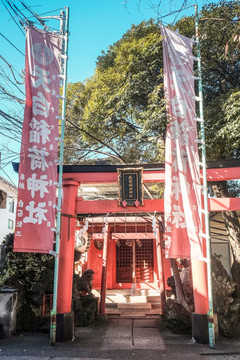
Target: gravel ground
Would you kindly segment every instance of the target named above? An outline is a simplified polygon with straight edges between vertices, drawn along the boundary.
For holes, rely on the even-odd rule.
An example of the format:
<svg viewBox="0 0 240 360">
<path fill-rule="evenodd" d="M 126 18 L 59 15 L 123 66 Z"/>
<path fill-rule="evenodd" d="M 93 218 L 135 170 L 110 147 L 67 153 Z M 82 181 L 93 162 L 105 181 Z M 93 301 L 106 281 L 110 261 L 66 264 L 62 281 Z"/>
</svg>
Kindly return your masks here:
<svg viewBox="0 0 240 360">
<path fill-rule="evenodd" d="M 208 345 L 201 345 L 193 342 L 190 335 L 176 335 L 166 329 L 163 323 L 159 323 L 159 319 L 127 319 L 117 320 L 112 319 L 105 323 L 96 323 L 91 326 L 76 329 L 74 342 L 57 342 L 54 346 L 50 346 L 48 333 L 30 333 L 18 334 L 8 338 L 0 339 L 0 360 L 91 360 L 126 360 L 130 359 L 143 360 L 233 360 L 240 360 L 240 342 L 235 340 L 229 340 L 223 339 L 217 344 L 215 349 L 210 349 Z"/>
</svg>

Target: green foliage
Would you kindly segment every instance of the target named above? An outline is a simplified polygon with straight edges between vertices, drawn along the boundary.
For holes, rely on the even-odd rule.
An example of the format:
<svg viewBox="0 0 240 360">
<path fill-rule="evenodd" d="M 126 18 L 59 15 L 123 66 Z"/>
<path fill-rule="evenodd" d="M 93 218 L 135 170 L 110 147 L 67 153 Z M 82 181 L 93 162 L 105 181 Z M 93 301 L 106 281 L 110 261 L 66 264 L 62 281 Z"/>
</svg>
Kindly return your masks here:
<svg viewBox="0 0 240 360">
<path fill-rule="evenodd" d="M 240 107 L 239 109 L 240 93 L 239 89 L 217 97 L 216 97 L 206 109 L 205 115 L 206 115 L 207 128 L 206 133 L 206 147 L 210 158 L 213 160 L 235 158 L 239 157 L 240 149 L 240 133 L 239 129 L 240 119 Z"/>
<path fill-rule="evenodd" d="M 152 20 L 132 26 L 130 30 L 125 33 L 119 41 L 112 45 L 98 57 L 94 75 L 84 83 L 69 84 L 68 91 L 67 119 L 72 123 L 67 125 L 66 148 L 66 154 L 65 161 L 74 163 L 79 162 L 84 158 L 88 163 L 93 151 L 105 151 L 118 157 L 118 162 L 135 163 L 143 160 L 149 162 L 164 161 L 164 141 L 166 129 L 166 115 L 164 98 L 162 40 L 159 24 Z M 240 76 L 239 47 L 232 41 L 228 42 L 238 30 L 240 6 L 239 1 L 223 1 L 205 6 L 201 11 L 199 27 L 201 44 L 202 71 L 206 128 L 207 158 L 213 160 L 231 158 L 239 156 L 239 94 Z M 185 17 L 177 22 L 176 27 L 180 33 L 191 38 L 195 33 L 194 17 Z M 227 55 L 225 55 L 225 46 L 229 42 Z"/>
<path fill-rule="evenodd" d="M 153 194 L 155 198 L 162 199 L 164 198 L 164 190 L 165 186 L 164 185 L 166 184 L 162 183 L 153 183 L 155 184 L 150 184 L 149 189 L 151 192 L 151 194 Z"/>
<path fill-rule="evenodd" d="M 209 5 L 203 9 L 202 14 L 203 21 L 200 22 L 201 44 L 201 50 L 203 61 L 203 75 L 205 110 L 207 155 L 209 159 L 214 160 L 234 158 L 239 157 L 240 143 L 240 134 L 239 130 L 240 114 L 239 108 L 240 70 L 240 52 L 235 42 L 229 45 L 227 56 L 225 56 L 225 45 L 239 26 L 237 20 L 239 17 L 240 5 L 239 1 L 222 1 L 218 4 L 214 5 Z"/>
<path fill-rule="evenodd" d="M 239 157 L 240 141 L 239 123 L 240 121 L 239 100 L 240 76 L 240 53 L 236 43 L 232 42 L 229 44 L 227 56 L 225 54 L 225 46 L 239 27 L 239 19 L 240 5 L 239 1 L 221 1 L 216 4 L 210 4 L 204 7 L 200 14 L 199 28 L 201 49 L 204 108 L 206 144 L 207 156 L 208 160 L 220 160 Z M 189 37 L 194 33 L 194 18 L 184 18 L 179 21 L 176 26 L 180 32 Z"/>
<path fill-rule="evenodd" d="M 113 147 L 111 152 L 123 157 L 126 162 L 134 162 L 138 159 L 143 158 L 149 161 L 156 161 L 156 148 L 165 128 L 165 107 L 163 97 L 162 48 L 160 28 L 152 20 L 133 27 L 118 42 L 110 47 L 107 54 L 103 53 L 98 59 L 94 76 L 83 85 L 79 83 L 79 93 L 75 103 L 82 104 L 76 108 L 70 105 L 67 112 L 67 118 L 73 119 L 82 130 L 81 135 L 81 141 L 85 143 L 85 147 L 102 148 Z M 102 144 L 97 141 L 87 134 L 95 135 Z"/>
<path fill-rule="evenodd" d="M 232 44 L 229 48 L 227 56 L 225 56 L 225 45 L 238 26 L 238 21 L 240 6 L 239 1 L 220 1 L 218 4 L 205 6 L 202 11 L 202 21 L 200 21 L 201 47 L 201 51 L 203 59 L 203 78 L 206 89 L 206 103 L 211 103 L 215 96 L 227 94 L 231 91 L 239 87 L 240 83 L 239 68 L 239 50 L 236 46 L 236 44 Z"/>
<path fill-rule="evenodd" d="M 49 265 L 53 258 L 48 255 L 46 255 L 31 253 L 23 253 L 13 252 L 13 248 L 14 234 L 11 233 L 5 237 L 3 243 L 4 251 L 4 264 L 2 264 L 2 276 L 0 282 L 0 286 L 7 286 L 15 288 L 20 288 L 24 287 L 27 291 L 31 291 L 35 283 L 38 283 L 41 279 L 42 273 Z"/>
<path fill-rule="evenodd" d="M 23 253 L 13 252 L 14 233 L 11 233 L 6 236 L 2 245 L 2 250 L 0 262 L 1 277 L 0 278 L 0 287 L 10 287 L 18 290 L 18 317 L 22 319 L 23 323 L 18 325 L 23 326 L 26 315 L 26 310 L 27 308 L 30 325 L 32 321 L 32 318 L 30 312 L 33 314 L 37 312 L 40 314 L 40 307 L 42 304 L 42 297 L 44 293 L 52 293 L 53 285 L 53 268 L 54 264 L 52 256 L 32 253 Z"/>
</svg>

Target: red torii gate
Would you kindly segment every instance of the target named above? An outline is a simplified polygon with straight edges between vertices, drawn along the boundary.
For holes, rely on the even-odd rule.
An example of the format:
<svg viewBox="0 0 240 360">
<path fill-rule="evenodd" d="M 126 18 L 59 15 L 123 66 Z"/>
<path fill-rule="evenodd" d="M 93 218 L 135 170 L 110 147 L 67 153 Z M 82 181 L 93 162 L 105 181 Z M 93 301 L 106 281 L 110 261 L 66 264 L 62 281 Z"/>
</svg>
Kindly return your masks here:
<svg viewBox="0 0 240 360">
<path fill-rule="evenodd" d="M 63 169 L 63 195 L 62 208 L 61 235 L 59 255 L 59 265 L 58 286 L 57 309 L 57 314 L 67 314 L 71 312 L 72 288 L 74 253 L 76 218 L 76 214 L 92 214 L 152 212 L 156 211 L 160 212 L 164 212 L 164 203 L 162 199 L 144 199 L 144 206 L 136 207 L 129 206 L 125 208 L 119 206 L 118 200 L 98 200 L 86 201 L 81 197 L 78 196 L 78 189 L 81 184 L 94 183 L 117 183 L 118 179 L 117 168 L 125 168 L 125 165 L 65 165 Z M 208 308 L 207 278 L 206 273 L 206 264 L 202 261 L 192 261 L 193 275 L 193 281 L 195 308 L 196 314 L 207 314 Z M 208 181 L 219 181 L 240 179 L 240 160 L 229 160 L 220 162 L 207 162 L 207 177 Z M 165 180 L 164 164 L 147 164 L 141 165 L 137 164 L 138 167 L 143 167 L 143 183 L 164 182 Z M 240 198 L 209 198 L 209 211 L 240 210 Z M 137 167 L 129 165 L 126 167 Z"/>
</svg>

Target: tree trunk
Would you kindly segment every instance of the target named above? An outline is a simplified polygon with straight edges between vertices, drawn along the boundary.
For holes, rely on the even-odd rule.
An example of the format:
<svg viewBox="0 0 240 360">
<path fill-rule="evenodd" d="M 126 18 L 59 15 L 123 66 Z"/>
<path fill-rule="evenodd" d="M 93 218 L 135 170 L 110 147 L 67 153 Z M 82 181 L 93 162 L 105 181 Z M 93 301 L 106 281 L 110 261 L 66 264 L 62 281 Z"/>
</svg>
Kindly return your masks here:
<svg viewBox="0 0 240 360">
<path fill-rule="evenodd" d="M 186 300 L 183 290 L 179 272 L 176 260 L 174 259 L 170 259 L 171 266 L 173 273 L 175 283 L 176 295 L 177 299 L 176 299 L 178 303 L 184 307 L 189 313 L 192 311 L 191 306 L 189 306 Z"/>
<path fill-rule="evenodd" d="M 236 282 L 237 286 L 238 296 L 240 296 L 240 225 L 238 217 L 236 211 L 227 211 L 222 212 L 223 219 L 228 233 L 229 242 L 233 257 L 234 261 L 231 269 L 234 282 Z M 209 183 L 214 193 L 218 198 L 225 197 L 231 197 L 228 190 L 226 181 L 222 181 L 220 182 L 213 182 Z"/>
</svg>

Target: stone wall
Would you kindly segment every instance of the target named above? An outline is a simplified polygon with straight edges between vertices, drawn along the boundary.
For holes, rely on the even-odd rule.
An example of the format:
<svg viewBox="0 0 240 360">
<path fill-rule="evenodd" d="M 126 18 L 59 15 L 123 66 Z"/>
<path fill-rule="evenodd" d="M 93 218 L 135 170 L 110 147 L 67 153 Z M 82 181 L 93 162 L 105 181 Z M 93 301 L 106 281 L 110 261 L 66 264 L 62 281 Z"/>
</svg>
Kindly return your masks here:
<svg viewBox="0 0 240 360">
<path fill-rule="evenodd" d="M 18 294 L 17 290 L 13 289 L 1 289 L 0 292 L 0 336 L 7 337 L 13 335 L 16 331 L 17 309 L 17 304 Z"/>
</svg>

